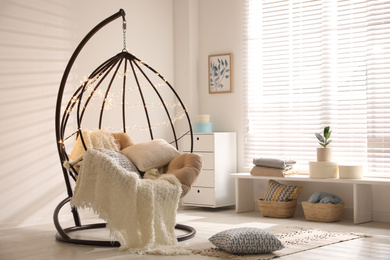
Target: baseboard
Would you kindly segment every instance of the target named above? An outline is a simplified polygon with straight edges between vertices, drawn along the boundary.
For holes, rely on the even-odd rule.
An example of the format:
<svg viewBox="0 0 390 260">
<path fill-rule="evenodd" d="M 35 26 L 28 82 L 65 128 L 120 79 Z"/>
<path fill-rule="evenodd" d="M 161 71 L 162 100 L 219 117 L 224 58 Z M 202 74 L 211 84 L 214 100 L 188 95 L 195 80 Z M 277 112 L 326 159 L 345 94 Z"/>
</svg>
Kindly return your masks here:
<svg viewBox="0 0 390 260">
<path fill-rule="evenodd" d="M 390 223 L 390 211 L 388 210 L 372 210 L 372 215 L 373 221 L 377 222 L 381 222 Z"/>
</svg>

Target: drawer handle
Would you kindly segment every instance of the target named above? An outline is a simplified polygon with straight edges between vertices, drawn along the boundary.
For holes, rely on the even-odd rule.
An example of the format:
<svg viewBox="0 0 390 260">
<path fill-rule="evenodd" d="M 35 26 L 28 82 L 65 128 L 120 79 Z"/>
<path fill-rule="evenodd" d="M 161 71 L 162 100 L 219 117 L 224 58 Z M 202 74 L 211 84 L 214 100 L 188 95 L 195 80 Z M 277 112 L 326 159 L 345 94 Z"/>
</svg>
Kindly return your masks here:
<svg viewBox="0 0 390 260">
<path fill-rule="evenodd" d="M 200 193 L 200 190 L 197 190 L 198 193 Z"/>
<path fill-rule="evenodd" d="M 198 142 L 200 138 L 198 136 L 197 138 Z"/>
</svg>

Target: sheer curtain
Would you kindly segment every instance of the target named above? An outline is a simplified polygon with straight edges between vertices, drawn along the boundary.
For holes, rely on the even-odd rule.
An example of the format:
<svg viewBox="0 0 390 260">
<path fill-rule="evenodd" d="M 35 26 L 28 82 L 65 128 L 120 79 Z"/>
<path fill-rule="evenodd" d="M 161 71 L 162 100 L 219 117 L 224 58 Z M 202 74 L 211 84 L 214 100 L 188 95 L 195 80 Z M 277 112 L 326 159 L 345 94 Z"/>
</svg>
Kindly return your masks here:
<svg viewBox="0 0 390 260">
<path fill-rule="evenodd" d="M 316 148 L 320 147 L 314 133 L 323 131 L 324 126 L 330 126 L 333 131 L 332 136 L 333 160 L 341 164 L 364 164 L 367 176 L 390 177 L 390 1 L 358 1 L 314 0 L 310 1 L 286 0 L 246 0 L 244 6 L 244 41 L 245 71 L 244 116 L 246 120 L 245 131 L 244 160 L 246 168 L 252 168 L 252 158 L 260 156 L 283 156 L 297 160 L 297 168 L 302 172 L 308 172 L 308 161 L 316 161 Z"/>
</svg>

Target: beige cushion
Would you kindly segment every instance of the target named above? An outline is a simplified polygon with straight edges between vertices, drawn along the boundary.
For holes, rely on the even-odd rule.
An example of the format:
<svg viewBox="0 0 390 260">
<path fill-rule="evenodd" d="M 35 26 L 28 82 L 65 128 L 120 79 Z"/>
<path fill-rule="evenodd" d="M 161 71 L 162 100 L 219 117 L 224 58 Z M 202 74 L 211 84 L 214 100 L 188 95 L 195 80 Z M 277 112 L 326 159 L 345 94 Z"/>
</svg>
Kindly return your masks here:
<svg viewBox="0 0 390 260">
<path fill-rule="evenodd" d="M 117 143 L 113 135 L 105 131 L 99 130 L 92 131 L 88 130 L 84 130 L 82 133 L 85 144 L 87 148 L 103 148 L 119 152 L 119 148 Z M 82 163 L 81 159 L 85 151 L 84 145 L 82 143 L 81 138 L 79 135 L 71 153 L 69 156 L 69 161 L 64 162 L 63 166 L 77 175 L 80 167 Z M 70 167 L 70 164 L 73 165 L 73 168 Z M 76 171 L 75 173 L 73 169 Z"/>
<path fill-rule="evenodd" d="M 180 155 L 175 158 L 163 169 L 166 174 L 173 174 L 178 178 L 182 185 L 182 192 L 181 197 L 184 197 L 189 191 L 196 180 L 201 171 L 203 161 L 201 156 L 197 154 L 190 153 L 186 153 Z"/>
<path fill-rule="evenodd" d="M 159 168 L 164 166 L 168 164 L 169 162 L 180 154 L 175 148 L 163 139 L 156 139 L 151 141 L 135 144 L 122 150 L 121 149 L 121 153 L 126 156 L 136 165 L 139 170 L 144 172 L 151 169 L 155 168 Z"/>
<path fill-rule="evenodd" d="M 87 130 L 82 131 L 83 138 L 87 148 L 93 147 L 94 148 L 98 147 L 116 151 L 119 152 L 120 149 L 118 147 L 112 134 L 102 130 L 97 130 L 93 131 Z M 78 136 L 74 147 L 69 157 L 71 161 L 75 161 L 79 159 L 84 153 L 85 149 L 82 143 L 80 136 Z"/>
<path fill-rule="evenodd" d="M 121 150 L 133 145 L 134 145 L 134 143 L 130 137 L 127 133 L 110 133 L 114 136 L 116 144 L 118 145 L 119 150 Z"/>
</svg>

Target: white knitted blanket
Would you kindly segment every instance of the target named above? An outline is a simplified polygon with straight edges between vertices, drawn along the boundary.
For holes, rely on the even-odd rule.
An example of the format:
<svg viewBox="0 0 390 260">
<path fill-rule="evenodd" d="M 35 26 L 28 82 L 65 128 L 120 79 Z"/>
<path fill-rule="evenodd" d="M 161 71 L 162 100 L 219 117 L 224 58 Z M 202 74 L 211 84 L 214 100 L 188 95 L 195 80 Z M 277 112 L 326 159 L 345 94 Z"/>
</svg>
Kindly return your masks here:
<svg viewBox="0 0 390 260">
<path fill-rule="evenodd" d="M 97 130 L 93 131 L 89 130 L 84 130 L 83 132 L 82 130 L 83 138 L 87 148 L 94 147 L 99 147 L 104 148 L 118 152 L 119 152 L 119 149 L 115 142 L 115 140 L 114 136 L 102 130 Z M 76 161 L 84 154 L 85 150 L 81 140 L 80 136 L 79 136 L 76 141 L 75 145 L 70 155 L 69 154 L 69 159 L 72 161 Z"/>
<path fill-rule="evenodd" d="M 145 254 L 156 254 L 171 255 L 188 254 L 190 253 L 179 245 L 175 235 L 175 219 L 181 191 L 180 181 L 174 176 L 164 174 L 153 179 L 140 179 L 137 173 L 127 171 L 109 156 L 90 148 L 83 156 L 83 162 L 77 182 L 71 204 L 78 207 L 87 208 L 92 208 L 100 217 L 106 221 L 112 237 L 120 242 L 122 250 L 127 250 L 132 253 Z"/>
<path fill-rule="evenodd" d="M 90 131 L 92 130 L 84 130 L 82 133 L 85 144 L 87 148 L 91 148 L 96 147 L 104 148 L 118 152 L 119 152 L 119 149 L 115 142 L 114 136 L 107 132 L 100 130 Z M 70 161 L 64 161 L 64 167 L 73 172 L 70 166 L 71 163 L 76 170 L 75 174 L 78 175 L 79 168 L 82 163 L 81 160 L 85 150 L 80 137 L 79 135 L 71 153 L 69 156 Z"/>
</svg>

